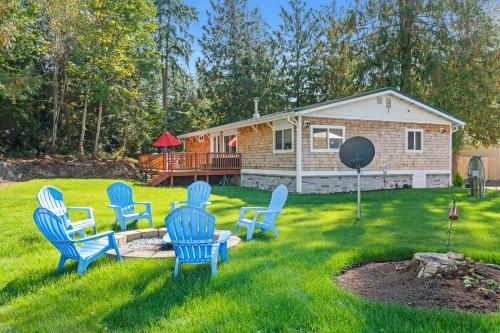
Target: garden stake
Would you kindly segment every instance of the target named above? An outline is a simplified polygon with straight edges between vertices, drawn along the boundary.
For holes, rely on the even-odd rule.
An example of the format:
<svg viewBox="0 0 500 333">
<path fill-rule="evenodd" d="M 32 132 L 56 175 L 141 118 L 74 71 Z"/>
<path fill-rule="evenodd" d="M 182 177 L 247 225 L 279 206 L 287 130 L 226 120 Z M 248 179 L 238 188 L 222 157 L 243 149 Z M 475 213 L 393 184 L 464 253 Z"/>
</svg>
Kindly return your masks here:
<svg viewBox="0 0 500 333">
<path fill-rule="evenodd" d="M 458 219 L 458 208 L 456 205 L 456 197 L 454 197 L 453 200 L 453 205 L 449 207 L 449 212 L 448 216 L 449 220 L 448 239 L 447 244 L 447 251 L 448 253 L 450 248 L 450 244 L 452 229 L 453 221 Z"/>
</svg>

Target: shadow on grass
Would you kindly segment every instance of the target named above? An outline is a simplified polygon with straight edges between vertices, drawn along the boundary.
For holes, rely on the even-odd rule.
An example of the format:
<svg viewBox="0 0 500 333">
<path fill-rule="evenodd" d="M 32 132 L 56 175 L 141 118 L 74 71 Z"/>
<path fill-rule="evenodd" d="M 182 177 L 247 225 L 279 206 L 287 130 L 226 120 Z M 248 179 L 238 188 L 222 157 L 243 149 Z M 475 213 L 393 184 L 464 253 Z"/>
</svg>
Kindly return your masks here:
<svg viewBox="0 0 500 333">
<path fill-rule="evenodd" d="M 68 261 L 61 273 L 57 269 L 57 262 L 54 263 L 54 268 L 46 272 L 39 275 L 35 274 L 31 275 L 24 275 L 8 282 L 0 291 L 0 307 L 8 303 L 12 300 L 16 298 L 35 291 L 47 284 L 54 284 L 63 278 L 66 272 L 76 271 L 77 264 L 73 261 Z"/>
</svg>

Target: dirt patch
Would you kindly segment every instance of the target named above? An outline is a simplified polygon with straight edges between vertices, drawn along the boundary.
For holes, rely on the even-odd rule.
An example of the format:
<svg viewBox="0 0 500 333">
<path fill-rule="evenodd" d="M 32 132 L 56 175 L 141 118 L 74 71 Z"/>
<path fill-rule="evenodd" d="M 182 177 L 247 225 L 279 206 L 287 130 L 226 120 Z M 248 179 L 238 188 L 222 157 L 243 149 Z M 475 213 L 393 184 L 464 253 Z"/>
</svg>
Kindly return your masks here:
<svg viewBox="0 0 500 333">
<path fill-rule="evenodd" d="M 3 187 L 5 187 L 13 183 L 13 182 L 1 179 L 0 180 L 0 188 Z"/>
<path fill-rule="evenodd" d="M 24 181 L 39 178 L 102 178 L 125 179 L 138 179 L 140 175 L 137 161 L 132 159 L 114 160 L 85 160 L 81 161 L 71 156 L 55 156 L 57 157 L 46 156 L 46 157 L 35 159 L 10 159 L 0 158 L 0 178 L 9 181 Z"/>
<path fill-rule="evenodd" d="M 500 296 L 494 292 L 485 296 L 480 284 L 466 287 L 462 278 L 446 278 L 442 277 L 428 278 L 418 278 L 414 271 L 395 269 L 404 265 L 408 265 L 410 261 L 399 261 L 395 262 L 369 263 L 349 270 L 337 278 L 338 285 L 368 299 L 379 300 L 398 303 L 410 306 L 416 306 L 428 308 L 443 308 L 481 312 L 495 312 L 500 310 Z M 495 280 L 498 286 L 500 280 L 500 269 L 482 264 L 476 263 L 475 272 L 481 275 L 486 280 Z"/>
</svg>

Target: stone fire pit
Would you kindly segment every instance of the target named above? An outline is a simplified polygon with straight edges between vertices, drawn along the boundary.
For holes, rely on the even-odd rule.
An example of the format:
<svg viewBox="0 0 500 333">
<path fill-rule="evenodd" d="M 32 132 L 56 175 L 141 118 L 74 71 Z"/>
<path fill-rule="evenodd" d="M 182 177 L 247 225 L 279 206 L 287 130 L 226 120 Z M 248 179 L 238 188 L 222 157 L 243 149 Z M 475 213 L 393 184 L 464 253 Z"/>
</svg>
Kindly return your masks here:
<svg viewBox="0 0 500 333">
<path fill-rule="evenodd" d="M 141 229 L 115 233 L 115 237 L 119 247 L 122 258 L 162 258 L 175 257 L 175 253 L 170 243 L 163 244 L 162 238 L 166 233 L 166 228 L 157 228 L 159 229 L 153 228 Z M 231 234 L 226 246 L 230 248 L 239 244 L 241 240 L 238 236 Z M 116 255 L 113 249 L 107 252 L 107 254 L 114 257 Z M 215 239 L 219 237 L 220 231 L 215 230 Z"/>
</svg>

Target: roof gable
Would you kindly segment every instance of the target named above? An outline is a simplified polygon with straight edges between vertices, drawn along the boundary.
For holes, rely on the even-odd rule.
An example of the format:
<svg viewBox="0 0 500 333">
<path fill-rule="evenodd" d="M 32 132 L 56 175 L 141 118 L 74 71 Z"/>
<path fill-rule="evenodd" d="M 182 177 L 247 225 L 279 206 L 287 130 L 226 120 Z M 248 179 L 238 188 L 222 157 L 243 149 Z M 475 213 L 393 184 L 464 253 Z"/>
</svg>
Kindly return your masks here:
<svg viewBox="0 0 500 333">
<path fill-rule="evenodd" d="M 452 124 L 451 120 L 429 111 L 396 96 L 390 92 L 386 92 L 385 94 L 377 96 L 369 96 L 369 98 L 353 101 L 349 103 L 338 105 L 327 105 L 319 110 L 306 113 L 307 116 L 329 118 L 352 119 L 378 121 L 391 121 L 398 122 L 421 123 L 439 124 L 448 125 Z"/>
<path fill-rule="evenodd" d="M 448 113 L 438 109 L 425 103 L 420 100 L 400 92 L 393 88 L 384 88 L 358 95 L 334 100 L 316 104 L 298 109 L 295 109 L 297 114 L 303 115 L 324 110 L 343 105 L 350 104 L 365 100 L 374 99 L 380 96 L 385 96 L 389 95 L 393 96 L 401 101 L 405 101 L 414 109 L 421 109 L 456 125 L 461 126 L 465 125 L 466 122 Z M 383 106 L 385 106 L 385 99 L 383 102 Z"/>
</svg>

